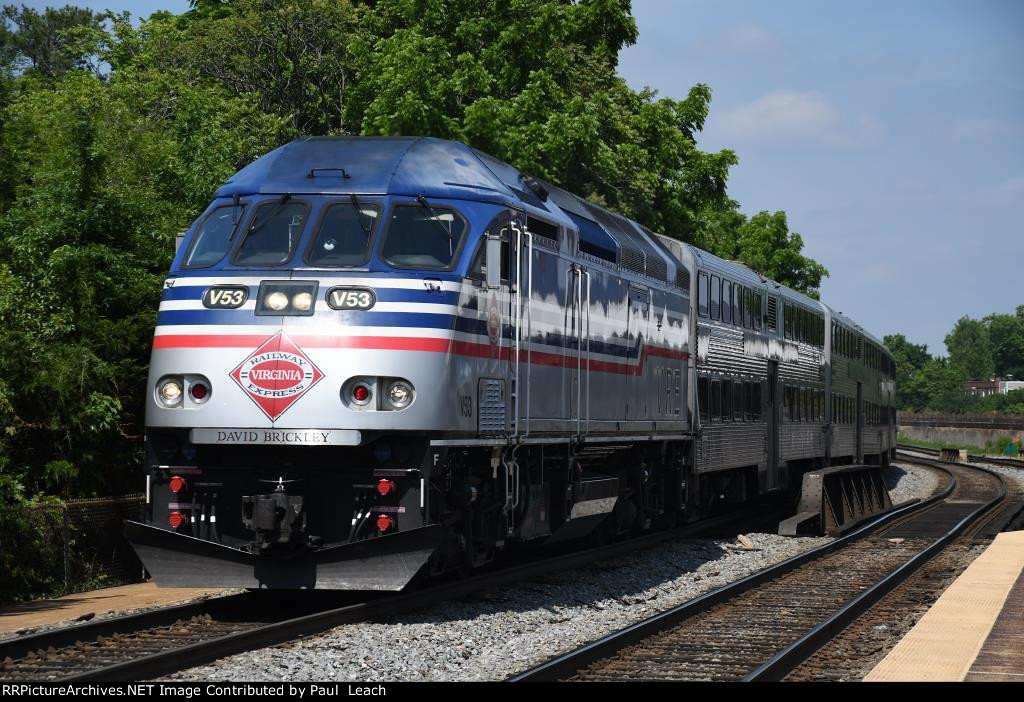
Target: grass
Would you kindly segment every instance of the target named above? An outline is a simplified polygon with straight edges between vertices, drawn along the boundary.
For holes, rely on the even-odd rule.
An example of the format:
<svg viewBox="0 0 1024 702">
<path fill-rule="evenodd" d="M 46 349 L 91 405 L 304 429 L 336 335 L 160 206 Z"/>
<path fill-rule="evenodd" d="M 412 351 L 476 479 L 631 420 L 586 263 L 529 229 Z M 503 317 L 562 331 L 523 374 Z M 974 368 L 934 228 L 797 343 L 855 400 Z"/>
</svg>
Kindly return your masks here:
<svg viewBox="0 0 1024 702">
<path fill-rule="evenodd" d="M 939 449 L 946 448 L 962 449 L 977 454 L 1004 455 L 1004 448 L 1006 444 L 1002 439 L 999 443 L 990 443 L 984 446 L 944 442 L 939 442 L 927 441 L 908 436 L 904 434 L 898 434 L 897 439 L 898 443 L 925 448 Z"/>
</svg>

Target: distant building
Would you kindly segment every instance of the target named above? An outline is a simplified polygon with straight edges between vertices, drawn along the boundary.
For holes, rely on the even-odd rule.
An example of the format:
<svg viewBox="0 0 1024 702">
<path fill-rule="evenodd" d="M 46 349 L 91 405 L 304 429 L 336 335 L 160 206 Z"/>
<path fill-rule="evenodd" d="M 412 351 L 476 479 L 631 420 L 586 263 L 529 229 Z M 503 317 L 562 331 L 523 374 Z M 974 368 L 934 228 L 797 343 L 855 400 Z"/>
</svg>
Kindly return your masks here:
<svg viewBox="0 0 1024 702">
<path fill-rule="evenodd" d="M 963 386 L 964 390 L 970 394 L 978 396 L 988 396 L 998 394 L 1006 394 L 1010 391 L 1024 389 L 1024 380 L 1015 380 L 1011 375 L 1006 379 L 993 378 L 989 380 L 974 380 L 966 381 Z"/>
</svg>

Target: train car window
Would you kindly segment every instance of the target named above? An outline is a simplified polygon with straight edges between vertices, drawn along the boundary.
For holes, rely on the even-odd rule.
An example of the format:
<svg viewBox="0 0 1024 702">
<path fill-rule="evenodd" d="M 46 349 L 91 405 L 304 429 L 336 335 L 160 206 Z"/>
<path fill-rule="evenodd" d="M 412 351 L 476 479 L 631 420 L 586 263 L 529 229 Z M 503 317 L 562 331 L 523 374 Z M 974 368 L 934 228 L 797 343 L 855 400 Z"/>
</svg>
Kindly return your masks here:
<svg viewBox="0 0 1024 702">
<path fill-rule="evenodd" d="M 755 382 L 753 385 L 753 412 L 755 421 L 760 421 L 762 417 L 762 391 L 760 382 Z"/>
<path fill-rule="evenodd" d="M 723 280 L 722 289 L 722 321 L 731 324 L 732 322 L 732 283 L 728 281 Z"/>
<path fill-rule="evenodd" d="M 709 282 L 707 273 L 702 272 L 698 274 L 698 312 L 700 317 L 708 317 L 709 303 Z"/>
<path fill-rule="evenodd" d="M 753 409 L 753 383 L 749 381 L 743 382 L 744 388 L 744 417 L 746 421 L 753 421 L 754 416 Z"/>
<path fill-rule="evenodd" d="M 712 421 L 720 421 L 722 417 L 722 406 L 721 383 L 718 379 L 711 382 L 711 417 Z"/>
<path fill-rule="evenodd" d="M 753 315 L 753 296 L 752 291 L 748 288 L 744 287 L 743 289 L 744 305 L 743 326 L 748 329 L 752 329 L 753 327 L 752 319 Z"/>
<path fill-rule="evenodd" d="M 721 320 L 721 279 L 717 276 L 713 274 L 710 278 L 710 318 L 713 320 Z"/>
<path fill-rule="evenodd" d="M 729 380 L 722 380 L 722 419 L 725 421 L 732 421 L 733 417 L 733 408 L 732 404 L 733 398 L 733 381 Z"/>
<path fill-rule="evenodd" d="M 379 215 L 378 208 L 360 203 L 358 212 L 354 203 L 344 202 L 331 204 L 320 219 L 315 235 L 305 256 L 306 263 L 319 266 L 344 267 L 359 266 L 369 262 L 371 240 Z"/>
<path fill-rule="evenodd" d="M 698 377 L 698 393 L 699 415 L 702 423 L 706 423 L 710 422 L 710 382 L 708 378 L 704 377 Z"/>
<path fill-rule="evenodd" d="M 749 384 L 742 381 L 735 381 L 733 385 L 733 402 L 734 420 L 738 422 L 744 420 L 744 387 Z"/>
<path fill-rule="evenodd" d="M 381 249 L 381 258 L 395 268 L 431 270 L 449 270 L 453 268 L 467 229 L 466 221 L 453 208 L 438 206 L 425 207 L 419 204 L 396 206 L 392 211 L 388 228 Z"/>
<path fill-rule="evenodd" d="M 508 283 L 514 272 L 510 270 L 509 261 L 509 230 L 511 218 L 508 210 L 494 217 L 488 225 L 484 236 L 481 236 L 476 252 L 467 277 L 474 280 L 481 281 L 486 281 L 486 250 L 487 234 L 497 234 L 501 240 L 501 273 L 500 278 L 502 283 Z"/>
<path fill-rule="evenodd" d="M 783 421 L 786 422 L 791 421 L 792 411 L 792 390 L 791 386 L 785 385 L 783 391 Z"/>
<path fill-rule="evenodd" d="M 233 262 L 240 265 L 278 265 L 289 261 L 292 257 L 303 232 L 308 214 L 308 208 L 306 203 L 280 200 L 259 205 L 233 258 Z"/>
<path fill-rule="evenodd" d="M 754 306 L 753 315 L 754 329 L 757 331 L 761 331 L 763 326 L 763 293 L 758 292 L 754 294 Z"/>
<path fill-rule="evenodd" d="M 194 235 L 192 245 L 184 260 L 183 267 L 188 268 L 206 267 L 217 263 L 225 254 L 230 246 L 230 242 L 241 219 L 245 205 L 223 205 L 212 211 L 197 228 Z"/>
</svg>

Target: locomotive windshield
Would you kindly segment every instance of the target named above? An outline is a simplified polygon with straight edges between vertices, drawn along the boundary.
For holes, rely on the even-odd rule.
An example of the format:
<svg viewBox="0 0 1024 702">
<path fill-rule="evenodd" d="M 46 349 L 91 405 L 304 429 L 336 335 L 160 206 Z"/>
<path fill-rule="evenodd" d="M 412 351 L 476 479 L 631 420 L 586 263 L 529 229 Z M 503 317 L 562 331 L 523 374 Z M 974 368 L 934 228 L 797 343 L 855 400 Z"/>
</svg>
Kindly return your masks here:
<svg viewBox="0 0 1024 702">
<path fill-rule="evenodd" d="M 369 259 L 371 237 L 380 212 L 376 208 L 362 204 L 352 203 L 338 203 L 330 206 L 321 219 L 312 244 L 306 255 L 306 262 L 312 265 L 327 266 L 356 266 L 365 264 Z"/>
<path fill-rule="evenodd" d="M 231 239 L 241 217 L 244 205 L 228 205 L 217 208 L 206 217 L 197 229 L 192 247 L 187 256 L 184 263 L 185 267 L 203 267 L 212 265 L 222 258 L 230 245 Z"/>
<path fill-rule="evenodd" d="M 447 270 L 452 267 L 466 233 L 466 221 L 451 208 L 417 204 L 396 206 L 392 212 L 388 230 L 379 255 L 394 267 L 433 270 Z"/>
<path fill-rule="evenodd" d="M 266 203 L 259 206 L 245 234 L 245 238 L 234 256 L 234 263 L 242 265 L 275 265 L 285 263 L 291 259 L 303 231 L 307 216 L 307 207 L 304 203 L 283 201 Z"/>
</svg>

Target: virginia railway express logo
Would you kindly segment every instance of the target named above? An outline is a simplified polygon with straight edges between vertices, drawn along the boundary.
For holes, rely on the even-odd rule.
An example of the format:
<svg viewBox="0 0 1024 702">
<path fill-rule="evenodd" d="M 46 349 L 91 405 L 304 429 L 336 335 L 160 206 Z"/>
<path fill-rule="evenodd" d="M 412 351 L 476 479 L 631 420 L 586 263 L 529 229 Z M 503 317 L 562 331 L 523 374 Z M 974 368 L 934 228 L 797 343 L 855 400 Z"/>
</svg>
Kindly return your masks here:
<svg viewBox="0 0 1024 702">
<path fill-rule="evenodd" d="M 275 420 L 325 376 L 284 332 L 278 332 L 242 361 L 230 374 L 239 385 L 271 420 Z"/>
</svg>

